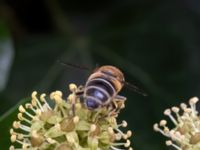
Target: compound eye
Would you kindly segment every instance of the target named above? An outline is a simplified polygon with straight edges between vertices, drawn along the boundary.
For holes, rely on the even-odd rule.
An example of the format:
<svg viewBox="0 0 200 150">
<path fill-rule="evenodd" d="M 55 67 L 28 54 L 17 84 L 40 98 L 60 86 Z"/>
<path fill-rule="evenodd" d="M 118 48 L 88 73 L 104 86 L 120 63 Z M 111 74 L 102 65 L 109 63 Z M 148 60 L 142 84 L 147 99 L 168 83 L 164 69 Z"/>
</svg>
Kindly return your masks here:
<svg viewBox="0 0 200 150">
<path fill-rule="evenodd" d="M 98 108 L 100 104 L 95 101 L 96 100 L 91 99 L 87 99 L 86 102 L 86 106 L 87 104 L 88 109 L 94 109 Z"/>
</svg>

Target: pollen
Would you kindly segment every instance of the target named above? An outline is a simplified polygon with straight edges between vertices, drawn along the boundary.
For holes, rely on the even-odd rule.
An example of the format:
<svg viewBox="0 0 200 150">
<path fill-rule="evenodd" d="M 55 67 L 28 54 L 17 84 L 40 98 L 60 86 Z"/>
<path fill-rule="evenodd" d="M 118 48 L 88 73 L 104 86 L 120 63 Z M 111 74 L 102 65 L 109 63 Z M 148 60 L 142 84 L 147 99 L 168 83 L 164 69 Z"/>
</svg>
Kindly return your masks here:
<svg viewBox="0 0 200 150">
<path fill-rule="evenodd" d="M 79 96 L 76 95 L 76 93 L 79 88 L 74 84 L 70 84 L 69 89 L 70 93 L 66 100 L 63 97 L 63 93 L 57 90 L 49 94 L 39 94 L 35 90 L 31 95 L 31 101 L 24 105 L 20 105 L 18 109 L 17 119 L 13 123 L 13 128 L 10 129 L 10 133 L 11 135 L 10 139 L 13 144 L 10 146 L 10 150 L 46 149 L 65 150 L 78 150 L 82 149 L 103 150 L 132 150 L 131 143 L 129 139 L 132 135 L 132 133 L 129 129 L 126 133 L 122 128 L 126 128 L 129 124 L 124 120 L 118 123 L 117 117 L 120 109 L 125 108 L 120 106 L 116 111 L 105 107 L 101 108 L 97 111 L 87 109 L 81 101 Z M 197 133 L 193 138 L 198 137 Z M 195 140 L 191 140 L 192 143 L 196 142 Z"/>
<path fill-rule="evenodd" d="M 159 132 L 166 137 L 170 139 L 166 141 L 166 145 L 169 146 L 173 147 L 178 150 L 199 150 L 200 148 L 200 118 L 199 113 L 196 108 L 196 105 L 198 101 L 198 97 L 194 97 L 189 100 L 189 105 L 182 103 L 181 102 L 180 107 L 174 106 L 172 108 L 164 110 L 164 114 L 169 117 L 174 126 L 170 129 L 167 125 L 167 121 L 165 120 L 161 120 L 159 124 L 157 122 L 153 127 L 156 132 Z"/>
</svg>

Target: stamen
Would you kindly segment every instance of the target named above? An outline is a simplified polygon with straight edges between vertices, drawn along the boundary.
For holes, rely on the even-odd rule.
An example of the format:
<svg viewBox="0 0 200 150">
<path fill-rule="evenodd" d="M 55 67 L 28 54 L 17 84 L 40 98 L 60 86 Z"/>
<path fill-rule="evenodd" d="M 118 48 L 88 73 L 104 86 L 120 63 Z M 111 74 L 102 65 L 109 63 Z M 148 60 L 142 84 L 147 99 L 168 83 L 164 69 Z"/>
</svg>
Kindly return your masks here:
<svg viewBox="0 0 200 150">
<path fill-rule="evenodd" d="M 132 131 L 128 130 L 126 136 L 127 134 L 127 138 L 131 137 L 132 135 Z"/>
<path fill-rule="evenodd" d="M 129 141 L 128 139 L 124 145 L 125 147 L 129 147 L 130 145 L 130 140 Z"/>
<path fill-rule="evenodd" d="M 164 114 L 168 116 L 172 121 L 175 125 L 177 125 L 177 121 L 175 119 L 171 114 L 171 110 L 170 109 L 166 109 L 164 112 Z"/>
<path fill-rule="evenodd" d="M 30 109 L 35 113 L 36 113 L 36 109 L 34 109 L 32 104 L 28 103 L 24 105 L 26 106 L 25 107 L 28 109 Z"/>
<path fill-rule="evenodd" d="M 59 104 L 63 101 L 61 97 L 62 97 L 62 92 L 60 91 L 54 91 L 56 92 L 52 92 L 50 95 L 50 98 L 54 100 L 55 100 L 56 103 Z"/>
<path fill-rule="evenodd" d="M 21 104 L 19 107 L 19 111 L 22 113 L 24 113 L 31 118 L 33 118 L 35 117 L 28 112 L 26 110 Z"/>
<path fill-rule="evenodd" d="M 49 110 L 53 110 L 52 109 L 48 103 L 47 102 L 45 98 L 43 98 L 47 95 L 46 94 L 42 94 L 40 97 L 40 100 L 45 103 L 45 105 Z"/>
<path fill-rule="evenodd" d="M 70 91 L 74 93 L 77 89 L 77 86 L 75 84 L 71 83 L 70 85 L 69 83 L 69 87 Z"/>
<path fill-rule="evenodd" d="M 37 96 L 36 98 L 37 92 L 35 90 L 32 94 L 32 99 L 34 99 L 42 112 L 44 112 L 44 110 L 41 104 L 37 98 Z"/>
<path fill-rule="evenodd" d="M 178 150 L 182 150 L 183 149 L 179 147 L 173 143 L 171 142 L 173 141 L 170 140 L 166 141 L 166 143 L 167 146 L 172 146 Z"/>
<path fill-rule="evenodd" d="M 30 132 L 31 128 L 25 125 L 22 125 L 21 123 L 20 128 L 21 129 L 27 132 Z"/>
<path fill-rule="evenodd" d="M 122 127 L 120 126 L 124 127 L 127 127 L 128 124 L 127 123 L 124 119 L 121 124 L 118 125 L 118 127 Z"/>
<path fill-rule="evenodd" d="M 24 117 L 23 117 L 22 113 L 18 113 L 18 118 L 20 121 L 24 121 L 23 120 L 30 124 L 31 124 L 31 121 L 27 119 Z"/>
</svg>

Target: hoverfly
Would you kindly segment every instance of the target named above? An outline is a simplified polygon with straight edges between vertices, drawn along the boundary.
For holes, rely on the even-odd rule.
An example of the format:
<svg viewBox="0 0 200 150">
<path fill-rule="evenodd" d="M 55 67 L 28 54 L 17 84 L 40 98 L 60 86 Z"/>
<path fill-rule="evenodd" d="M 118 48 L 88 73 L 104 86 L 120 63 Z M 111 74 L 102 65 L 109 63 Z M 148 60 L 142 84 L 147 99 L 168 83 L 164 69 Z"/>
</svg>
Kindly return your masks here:
<svg viewBox="0 0 200 150">
<path fill-rule="evenodd" d="M 146 96 L 146 94 L 141 90 L 137 87 L 125 81 L 124 75 L 121 70 L 114 66 L 108 65 L 104 65 L 96 68 L 89 76 L 83 88 L 77 92 L 77 95 L 81 95 L 82 96 L 85 107 L 91 110 L 95 110 L 99 108 L 111 106 L 116 108 L 116 105 L 115 100 L 116 100 L 123 103 L 126 99 L 126 97 L 118 95 L 118 94 L 124 86 L 131 88 L 133 90 L 138 93 L 144 95 L 142 96 Z M 89 68 L 72 64 L 60 61 L 61 64 L 70 66 L 82 69 L 86 69 L 89 70 Z"/>
</svg>

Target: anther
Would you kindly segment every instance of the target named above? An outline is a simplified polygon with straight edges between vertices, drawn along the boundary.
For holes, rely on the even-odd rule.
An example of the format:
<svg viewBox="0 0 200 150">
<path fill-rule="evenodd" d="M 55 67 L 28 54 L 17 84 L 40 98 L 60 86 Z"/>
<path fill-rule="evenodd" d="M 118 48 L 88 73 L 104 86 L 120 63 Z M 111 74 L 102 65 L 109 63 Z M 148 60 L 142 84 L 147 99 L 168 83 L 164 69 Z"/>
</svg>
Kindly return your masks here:
<svg viewBox="0 0 200 150">
<path fill-rule="evenodd" d="M 108 133 L 110 134 L 114 134 L 113 128 L 112 127 L 108 127 Z"/>
<path fill-rule="evenodd" d="M 14 121 L 13 123 L 13 127 L 16 129 L 18 129 L 20 126 L 20 122 L 18 121 Z"/>
<path fill-rule="evenodd" d="M 62 92 L 60 91 L 55 91 L 55 95 L 59 95 L 58 96 L 62 97 Z"/>
<path fill-rule="evenodd" d="M 130 145 L 130 140 L 127 140 L 125 144 L 124 143 L 124 147 L 129 147 Z"/>
<path fill-rule="evenodd" d="M 18 115 L 17 115 L 19 120 L 21 121 L 24 120 L 23 115 L 22 117 L 22 113 L 18 113 Z"/>
<path fill-rule="evenodd" d="M 181 103 L 180 106 L 182 110 L 184 110 L 188 107 L 187 106 L 185 103 Z"/>
<path fill-rule="evenodd" d="M 123 120 L 122 123 L 122 127 L 127 127 L 127 125 L 128 125 L 126 121 Z"/>
<path fill-rule="evenodd" d="M 77 86 L 75 84 L 71 83 L 70 85 L 69 83 L 69 88 L 71 92 L 75 92 L 77 90 Z"/>
<path fill-rule="evenodd" d="M 160 122 L 160 126 L 165 126 L 167 123 L 167 121 L 165 120 L 161 120 Z"/>
<path fill-rule="evenodd" d="M 189 104 L 192 105 L 196 104 L 199 100 L 198 97 L 194 97 L 189 100 Z"/>
<path fill-rule="evenodd" d="M 10 130 L 10 134 L 14 134 L 15 133 L 12 127 Z"/>
<path fill-rule="evenodd" d="M 10 137 L 11 142 L 15 142 L 17 138 L 17 136 L 15 135 L 11 135 L 11 139 Z"/>
<path fill-rule="evenodd" d="M 175 113 L 177 113 L 181 110 L 177 107 L 172 107 L 172 111 Z"/>
<path fill-rule="evenodd" d="M 132 136 L 132 133 L 129 129 L 126 134 L 128 138 Z"/>
<path fill-rule="evenodd" d="M 93 132 L 96 130 L 96 125 L 94 124 L 92 124 L 90 128 L 90 131 Z"/>
<path fill-rule="evenodd" d="M 154 131 L 159 131 L 159 128 L 157 123 L 156 122 L 153 126 Z"/>
<path fill-rule="evenodd" d="M 164 112 L 164 116 L 165 115 L 169 116 L 171 114 L 171 110 L 170 109 L 166 109 Z"/>
<path fill-rule="evenodd" d="M 15 150 L 14 146 L 12 144 L 9 149 L 10 150 Z"/>
<path fill-rule="evenodd" d="M 73 118 L 73 122 L 76 124 L 79 122 L 79 118 L 80 117 L 76 116 Z"/>
<path fill-rule="evenodd" d="M 36 91 L 32 92 L 31 98 L 32 97 L 34 99 L 36 99 L 37 92 Z"/>
<path fill-rule="evenodd" d="M 44 97 L 47 95 L 45 94 L 41 94 L 40 99 L 43 103 L 44 102 L 46 101 Z"/>
<path fill-rule="evenodd" d="M 29 103 L 27 103 L 26 105 L 25 103 L 25 107 L 30 109 L 34 107 Z"/>
<path fill-rule="evenodd" d="M 172 141 L 171 140 L 167 140 L 166 143 L 167 146 L 171 146 L 172 145 Z"/>
<path fill-rule="evenodd" d="M 22 113 L 24 113 L 26 111 L 24 107 L 21 105 L 20 105 L 18 110 Z"/>
</svg>

